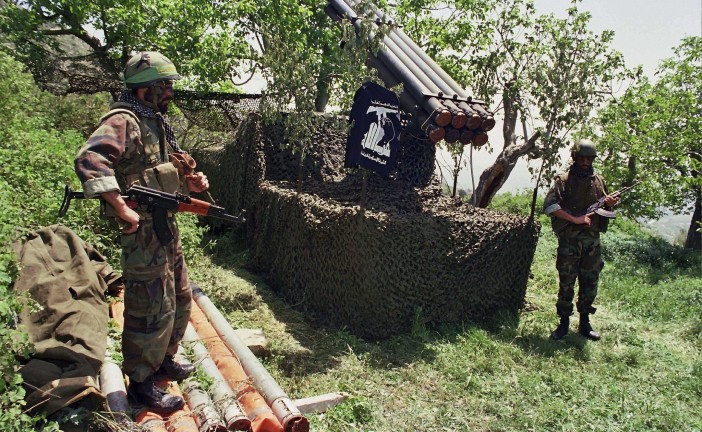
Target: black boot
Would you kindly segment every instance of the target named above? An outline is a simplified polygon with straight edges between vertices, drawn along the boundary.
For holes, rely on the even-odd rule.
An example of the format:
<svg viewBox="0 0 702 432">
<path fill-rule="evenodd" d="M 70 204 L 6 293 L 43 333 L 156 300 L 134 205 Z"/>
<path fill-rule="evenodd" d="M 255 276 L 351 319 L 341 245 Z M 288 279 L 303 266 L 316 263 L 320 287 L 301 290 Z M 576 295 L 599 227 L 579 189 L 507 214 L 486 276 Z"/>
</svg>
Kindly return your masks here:
<svg viewBox="0 0 702 432">
<path fill-rule="evenodd" d="M 560 323 L 556 329 L 552 332 L 551 337 L 552 340 L 560 340 L 568 334 L 569 328 L 569 316 L 560 316 Z"/>
<path fill-rule="evenodd" d="M 589 320 L 589 314 L 581 314 L 580 317 L 579 329 L 579 333 L 588 339 L 595 341 L 600 340 L 601 336 L 592 327 Z"/>
<path fill-rule="evenodd" d="M 129 390 L 129 394 L 138 402 L 148 407 L 155 412 L 162 414 L 168 414 L 178 410 L 184 407 L 185 403 L 184 399 L 178 396 L 172 395 L 159 388 L 155 383 L 153 376 L 149 376 L 146 380 L 142 382 L 130 381 Z"/>
<path fill-rule="evenodd" d="M 191 364 L 182 364 L 175 362 L 173 356 L 166 356 L 156 374 L 157 378 L 166 378 L 172 380 L 180 381 L 190 376 L 195 370 L 195 366 Z"/>
</svg>

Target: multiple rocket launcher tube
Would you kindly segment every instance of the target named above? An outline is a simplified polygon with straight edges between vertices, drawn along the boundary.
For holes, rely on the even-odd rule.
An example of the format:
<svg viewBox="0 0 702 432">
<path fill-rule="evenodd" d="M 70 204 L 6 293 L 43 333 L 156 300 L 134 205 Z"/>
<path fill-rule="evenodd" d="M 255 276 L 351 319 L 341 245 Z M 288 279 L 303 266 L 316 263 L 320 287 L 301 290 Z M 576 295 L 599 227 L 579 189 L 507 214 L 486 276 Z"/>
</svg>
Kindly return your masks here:
<svg viewBox="0 0 702 432">
<path fill-rule="evenodd" d="M 459 142 L 464 145 L 471 143 L 476 146 L 481 146 L 488 142 L 487 132 L 495 126 L 495 121 L 491 112 L 486 109 L 483 101 L 472 99 L 448 74 L 399 28 L 391 27 L 390 32 L 383 38 L 381 46 L 376 56 L 369 55 L 370 65 L 376 69 L 380 77 L 389 88 L 402 82 L 405 90 L 399 95 L 401 109 L 410 114 L 432 142 L 445 141 L 449 143 Z M 360 19 L 353 9 L 359 0 L 330 0 L 325 10 L 332 19 L 339 21 L 344 18 L 352 22 L 358 32 L 360 28 Z M 388 22 L 381 11 L 373 7 L 378 26 Z"/>
<path fill-rule="evenodd" d="M 193 284 L 193 299 L 190 323 L 183 341 L 190 344 L 204 372 L 214 380 L 212 392 L 214 401 L 210 400 L 208 394 L 199 390 L 196 382 L 191 378 L 182 383 L 187 406 L 182 410 L 165 418 L 145 408 L 136 415 L 135 421 L 153 431 L 160 432 L 221 432 L 225 431 L 272 432 L 309 432 L 309 422 L 244 343 L 236 334 L 224 317 L 199 287 Z M 121 369 L 107 358 L 100 376 L 101 386 L 111 412 L 115 413 L 115 417 L 124 416 L 129 407 Z M 123 302 L 113 302 L 110 307 L 113 318 L 122 326 Z M 171 382 L 170 391 L 179 395 L 179 390 Z M 179 349 L 178 361 L 186 362 Z M 206 341 L 206 347 L 198 341 Z M 220 410 L 213 409 L 216 404 Z"/>
</svg>

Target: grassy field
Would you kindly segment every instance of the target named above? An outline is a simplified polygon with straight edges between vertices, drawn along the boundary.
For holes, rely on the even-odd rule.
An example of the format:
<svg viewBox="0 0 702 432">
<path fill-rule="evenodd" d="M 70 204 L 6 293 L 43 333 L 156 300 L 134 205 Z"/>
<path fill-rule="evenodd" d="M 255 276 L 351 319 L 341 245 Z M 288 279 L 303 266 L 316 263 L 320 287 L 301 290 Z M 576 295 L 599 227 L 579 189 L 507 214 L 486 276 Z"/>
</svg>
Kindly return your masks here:
<svg viewBox="0 0 702 432">
<path fill-rule="evenodd" d="M 561 341 L 551 341 L 548 336 L 557 323 L 555 308 L 557 277 L 554 266 L 556 239 L 547 227 L 542 229 L 524 309 L 518 316 L 499 316 L 490 321 L 428 330 L 417 324 L 411 333 L 379 342 L 362 341 L 345 331 L 314 328 L 269 290 L 263 281 L 245 270 L 247 252 L 237 234 L 217 239 L 210 252 L 191 263 L 192 276 L 227 315 L 234 327 L 263 328 L 272 346 L 272 355 L 263 362 L 292 398 L 342 391 L 351 394 L 347 402 L 321 415 L 309 416 L 313 431 L 634 431 L 702 431 L 702 262 L 699 255 L 687 253 L 623 221 L 604 234 L 603 249 L 607 264 L 602 275 L 594 327 L 604 335 L 600 342 L 589 342 L 575 333 L 577 323 L 571 325 L 571 334 Z"/>
</svg>

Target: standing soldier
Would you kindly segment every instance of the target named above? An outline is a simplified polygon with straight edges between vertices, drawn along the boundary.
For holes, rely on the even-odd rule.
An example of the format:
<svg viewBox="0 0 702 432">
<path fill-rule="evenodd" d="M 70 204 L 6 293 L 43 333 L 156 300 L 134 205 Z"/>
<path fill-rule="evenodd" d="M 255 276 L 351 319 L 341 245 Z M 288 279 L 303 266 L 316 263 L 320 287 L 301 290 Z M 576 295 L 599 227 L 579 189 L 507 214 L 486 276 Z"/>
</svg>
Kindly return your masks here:
<svg viewBox="0 0 702 432">
<path fill-rule="evenodd" d="M 142 52 L 128 59 L 122 78 L 127 88 L 101 121 L 98 128 L 90 137 L 75 159 L 75 170 L 82 184 L 86 198 L 101 196 L 103 214 L 125 225 L 121 236 L 123 276 L 126 284 L 124 324 L 122 337 L 123 369 L 130 379 L 129 393 L 139 402 L 158 412 L 166 414 L 184 407 L 184 399 L 166 393 L 154 383 L 156 379 L 182 380 L 193 372 L 194 366 L 175 363 L 174 357 L 190 316 L 191 293 L 175 216 L 169 212 L 167 223 L 173 237 L 172 241 L 160 240 L 155 231 L 152 216 L 144 207 L 129 208 L 121 196 L 129 186 L 136 184 L 171 193 L 201 192 L 209 188 L 206 176 L 200 172 L 188 175 L 177 168 L 184 159 L 194 164 L 187 154 L 180 150 L 171 127 L 165 115 L 174 93 L 172 81 L 180 79 L 173 62 L 157 52 Z"/>
<path fill-rule="evenodd" d="M 570 316 L 573 312 L 574 286 L 577 278 L 579 285 L 577 307 L 580 316 L 579 333 L 591 340 L 599 340 L 600 336 L 591 326 L 589 318 L 597 309 L 592 306 L 597 294 L 599 275 L 604 265 L 601 255 L 600 232 L 606 232 L 609 219 L 593 213 L 578 216 L 592 204 L 606 196 L 605 205 L 610 209 L 619 202 L 619 197 L 609 196 L 603 178 L 595 173 L 592 164 L 598 153 L 592 140 L 582 139 L 575 143 L 571 153 L 573 162 L 568 172 L 556 175 L 555 183 L 544 200 L 544 212 L 551 217 L 552 227 L 558 238 L 558 246 L 556 266 L 559 274 L 559 289 L 556 307 L 561 322 L 551 335 L 552 340 L 560 340 L 568 333 Z"/>
</svg>

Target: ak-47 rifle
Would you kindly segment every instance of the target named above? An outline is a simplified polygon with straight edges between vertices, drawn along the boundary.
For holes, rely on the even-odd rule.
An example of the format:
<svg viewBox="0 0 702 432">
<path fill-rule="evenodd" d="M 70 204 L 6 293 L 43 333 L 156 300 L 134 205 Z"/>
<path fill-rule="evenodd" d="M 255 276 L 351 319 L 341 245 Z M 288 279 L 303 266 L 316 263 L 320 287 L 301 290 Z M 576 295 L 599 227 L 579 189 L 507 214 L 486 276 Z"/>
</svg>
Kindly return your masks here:
<svg viewBox="0 0 702 432">
<path fill-rule="evenodd" d="M 162 244 L 167 245 L 174 239 L 167 223 L 167 212 L 188 212 L 211 217 L 237 223 L 246 222 L 242 215 L 236 216 L 228 214 L 224 208 L 178 193 L 173 194 L 137 185 L 128 188 L 126 192 L 122 197 L 130 207 L 142 206 L 152 213 L 154 222 L 154 229 Z M 72 199 L 86 199 L 84 193 L 80 191 L 72 191 L 70 187 L 66 184 L 63 202 L 59 210 L 59 217 L 65 216 Z"/>
<path fill-rule="evenodd" d="M 575 215 L 574 216 L 578 217 L 586 215 L 597 214 L 605 218 L 614 219 L 617 214 L 613 211 L 605 209 L 605 199 L 608 197 L 618 197 L 641 183 L 641 180 L 637 180 L 631 185 L 620 189 L 610 194 L 600 198 L 586 209 Z M 557 232 L 557 233 L 569 226 L 570 223 L 561 227 Z"/>
</svg>

